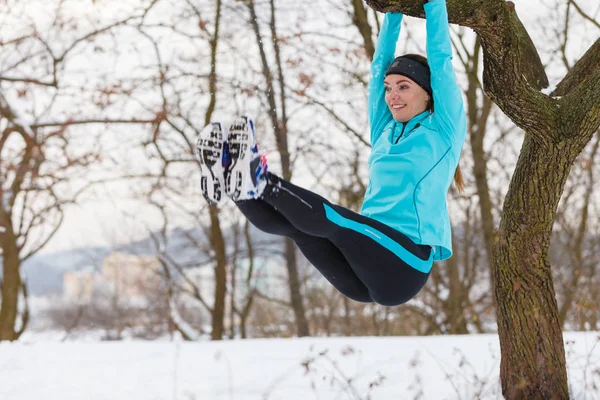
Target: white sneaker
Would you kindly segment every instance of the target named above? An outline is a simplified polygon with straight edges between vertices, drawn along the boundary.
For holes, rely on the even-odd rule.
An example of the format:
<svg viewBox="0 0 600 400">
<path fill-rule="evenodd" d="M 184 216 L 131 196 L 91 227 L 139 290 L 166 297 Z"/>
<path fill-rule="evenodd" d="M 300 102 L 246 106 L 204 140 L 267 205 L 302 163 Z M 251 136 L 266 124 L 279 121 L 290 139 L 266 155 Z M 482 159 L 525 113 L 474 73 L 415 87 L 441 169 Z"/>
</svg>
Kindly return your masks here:
<svg viewBox="0 0 600 400">
<path fill-rule="evenodd" d="M 232 124 L 229 129 L 227 141 L 229 148 L 229 154 L 231 158 L 231 162 L 226 179 L 226 193 L 234 201 L 253 199 L 259 198 L 263 191 L 266 185 L 266 178 L 267 168 L 266 157 L 259 155 L 253 121 L 247 117 L 243 116 L 236 119 Z"/>
<path fill-rule="evenodd" d="M 227 134 L 226 128 L 220 122 L 213 122 L 207 126 L 201 131 L 196 144 L 196 156 L 200 164 L 201 174 L 201 186 L 202 194 L 209 204 L 216 206 L 222 203 L 225 199 L 224 193 L 225 181 L 224 177 L 228 162 L 228 154 L 225 141 Z"/>
</svg>

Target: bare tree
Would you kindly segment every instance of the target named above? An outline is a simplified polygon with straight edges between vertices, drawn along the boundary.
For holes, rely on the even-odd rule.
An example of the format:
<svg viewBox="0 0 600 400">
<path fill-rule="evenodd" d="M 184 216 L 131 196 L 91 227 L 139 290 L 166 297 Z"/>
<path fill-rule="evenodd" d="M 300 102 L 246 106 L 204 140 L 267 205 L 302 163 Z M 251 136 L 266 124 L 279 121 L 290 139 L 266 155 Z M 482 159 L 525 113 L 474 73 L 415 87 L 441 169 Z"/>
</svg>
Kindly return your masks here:
<svg viewBox="0 0 600 400">
<path fill-rule="evenodd" d="M 211 226 L 210 235 L 210 243 L 211 243 L 216 255 L 214 271 L 215 279 L 215 299 L 212 313 L 213 321 L 212 325 L 213 329 L 211 335 L 212 340 L 220 340 L 224 334 L 225 303 L 226 291 L 226 267 L 227 261 L 225 251 L 225 241 L 224 241 L 219 218 L 219 212 L 217 208 L 213 206 L 209 206 L 210 222 Z M 216 10 L 214 20 L 214 32 L 210 40 L 211 56 L 211 69 L 209 77 L 209 84 L 210 102 L 205 117 L 205 126 L 210 123 L 212 115 L 216 102 L 216 88 L 217 78 L 216 67 L 217 47 L 219 40 L 219 30 L 222 4 L 221 0 L 216 0 Z M 200 10 L 194 7 L 194 9 L 200 19 Z"/>
<path fill-rule="evenodd" d="M 260 56 L 263 77 L 266 85 L 265 96 L 268 106 L 267 111 L 273 130 L 281 162 L 283 179 L 290 180 L 292 175 L 292 169 L 290 153 L 288 143 L 288 117 L 287 112 L 288 102 L 286 96 L 286 87 L 281 53 L 277 29 L 275 0 L 269 0 L 269 8 L 270 18 L 267 24 L 270 35 L 270 43 L 273 48 L 275 62 L 269 62 L 265 48 L 267 41 L 263 39 L 260 26 L 260 20 L 257 14 L 254 0 L 248 0 L 246 4 L 249 12 L 249 21 L 254 33 Z M 289 282 L 291 306 L 296 319 L 298 336 L 309 336 L 309 329 L 300 288 L 295 245 L 291 239 L 285 238 L 285 256 Z"/>
<path fill-rule="evenodd" d="M 597 279 L 595 268 L 598 262 L 592 235 L 597 215 L 594 211 L 594 202 L 593 195 L 596 182 L 598 152 L 600 140 L 597 131 L 595 140 L 591 141 L 578 158 L 572 169 L 557 211 L 556 225 L 561 229 L 554 233 L 553 242 L 557 248 L 549 254 L 554 266 L 553 271 L 559 297 L 559 316 L 563 326 L 578 329 L 590 329 L 589 323 L 598 310 L 598 299 L 594 297 L 594 283 Z M 563 64 L 566 70 L 570 71 L 572 67 L 568 49 L 572 44 L 573 35 L 569 33 L 579 25 L 589 22 L 596 27 L 600 27 L 597 21 L 590 17 L 575 1 L 556 1 L 553 8 L 557 19 L 560 23 L 546 28 L 549 34 L 557 40 L 548 41 L 553 44 L 552 55 Z"/>
<path fill-rule="evenodd" d="M 357 28 L 363 40 L 364 46 L 365 51 L 368 58 L 372 61 L 375 50 L 375 45 L 373 40 L 371 24 L 369 23 L 367 9 L 364 4 L 362 0 L 350 0 L 352 4 L 353 10 L 352 22 Z"/>
<path fill-rule="evenodd" d="M 241 338 L 247 338 L 247 322 L 253 306 L 257 289 L 253 281 L 255 274 L 255 264 L 256 260 L 254 246 L 250 232 L 250 224 L 246 220 L 243 227 L 243 235 L 247 250 L 248 267 L 242 282 L 244 286 L 245 292 L 241 295 L 242 299 L 238 301 L 236 297 L 236 290 L 238 287 L 238 282 L 236 274 L 236 262 L 231 263 L 234 267 L 231 274 L 232 286 L 231 300 L 232 316 L 232 333 L 233 331 L 233 315 L 237 315 L 240 320 L 240 334 Z"/>
<path fill-rule="evenodd" d="M 153 123 L 155 118 L 152 112 L 146 112 L 146 118 L 113 110 L 115 104 L 135 95 L 135 88 L 124 88 L 118 80 L 100 77 L 82 82 L 70 69 L 80 55 L 112 50 L 101 40 L 114 31 L 142 20 L 150 6 L 120 20 L 111 22 L 89 21 L 90 29 L 73 31 L 71 21 L 59 6 L 55 11 L 53 25 L 47 30 L 32 23 L 22 25 L 23 30 L 3 40 L 0 46 L 0 81 L 2 85 L 0 96 L 0 246 L 3 267 L 2 300 L 0 311 L 0 340 L 16 340 L 26 328 L 28 315 L 26 310 L 18 326 L 19 291 L 27 303 L 27 291 L 20 272 L 21 263 L 44 247 L 62 224 L 65 205 L 76 203 L 78 196 L 93 183 L 82 184 L 74 182 L 102 160 L 101 147 L 96 125 L 107 127 L 123 124 L 139 125 Z M 22 8 L 14 7 L 3 11 L 13 18 L 27 20 L 27 14 Z M 81 139 L 81 135 L 86 135 L 88 145 L 78 149 L 76 141 Z M 63 39 L 58 45 L 52 41 L 52 36 Z M 118 58 L 118 52 L 114 51 L 111 55 Z"/>
<path fill-rule="evenodd" d="M 166 268 L 174 268 L 173 272 L 186 282 L 192 295 L 211 313 L 211 340 L 221 340 L 224 336 L 226 288 L 227 282 L 227 256 L 220 212 L 217 207 L 206 204 L 200 205 L 200 193 L 188 189 L 190 180 L 197 179 L 198 165 L 194 158 L 195 140 L 200 128 L 210 123 L 217 103 L 218 86 L 217 57 L 221 37 L 222 1 L 216 0 L 207 8 L 199 7 L 195 1 L 189 0 L 180 8 L 171 10 L 180 24 L 175 25 L 170 21 L 164 21 L 160 24 L 138 25 L 138 30 L 151 45 L 154 50 L 154 75 L 162 110 L 161 118 L 154 127 L 154 131 L 142 144 L 151 155 L 151 160 L 159 162 L 159 169 L 143 176 L 153 182 L 151 186 L 141 191 L 140 195 L 161 210 L 164 218 L 163 230 L 157 251 L 165 264 L 165 276 L 173 290 L 173 278 Z M 203 239 L 189 236 L 189 247 L 205 250 L 198 254 L 198 263 L 205 257 L 207 262 L 213 264 L 214 280 L 214 297 L 210 302 L 200 293 L 196 284 L 184 274 L 187 267 L 176 261 L 176 255 L 169 254 L 163 246 L 168 239 L 168 226 L 173 226 L 174 210 L 185 214 L 190 221 L 198 221 L 200 230 L 205 235 Z M 187 47 L 182 51 L 191 51 L 198 54 L 199 59 L 207 60 L 208 71 L 199 74 L 196 60 L 182 54 L 175 61 L 167 60 L 169 48 L 162 39 L 167 31 L 170 42 L 179 40 Z M 199 104 L 194 102 L 190 103 L 185 99 L 190 95 L 206 108 L 202 115 L 193 109 Z M 173 318 L 172 322 L 177 329 L 182 331 L 183 319 Z M 199 84 L 201 96 L 197 94 L 198 89 L 189 85 L 190 79 Z M 198 201 L 189 201 L 190 196 L 196 197 Z M 186 26 L 195 27 L 187 31 Z M 172 298 L 168 302 L 173 305 Z"/>
</svg>

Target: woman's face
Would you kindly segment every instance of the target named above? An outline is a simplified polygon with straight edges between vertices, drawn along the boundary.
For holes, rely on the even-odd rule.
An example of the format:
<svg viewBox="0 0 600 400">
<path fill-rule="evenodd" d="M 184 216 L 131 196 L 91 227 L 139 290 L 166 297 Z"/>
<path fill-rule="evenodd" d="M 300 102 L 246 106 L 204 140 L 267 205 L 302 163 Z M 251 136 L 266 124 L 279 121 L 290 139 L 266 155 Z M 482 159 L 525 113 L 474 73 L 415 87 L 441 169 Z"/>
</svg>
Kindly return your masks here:
<svg viewBox="0 0 600 400">
<path fill-rule="evenodd" d="M 385 95 L 385 100 L 395 120 L 399 122 L 406 122 L 415 116 L 425 111 L 427 107 L 430 96 L 424 89 L 409 78 L 402 75 L 394 74 L 390 74 L 384 79 Z"/>
</svg>

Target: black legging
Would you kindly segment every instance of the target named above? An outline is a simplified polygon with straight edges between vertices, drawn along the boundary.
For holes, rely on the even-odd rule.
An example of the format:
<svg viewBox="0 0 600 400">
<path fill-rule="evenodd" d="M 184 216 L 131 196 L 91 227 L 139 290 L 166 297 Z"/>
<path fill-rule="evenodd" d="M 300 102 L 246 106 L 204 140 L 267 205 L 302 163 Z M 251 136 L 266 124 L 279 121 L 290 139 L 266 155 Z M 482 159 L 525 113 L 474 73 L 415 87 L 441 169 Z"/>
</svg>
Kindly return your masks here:
<svg viewBox="0 0 600 400">
<path fill-rule="evenodd" d="M 384 224 L 331 203 L 317 194 L 296 186 L 272 174 L 268 174 L 268 183 L 260 200 L 245 200 L 236 202 L 237 206 L 253 225 L 267 233 L 286 236 L 293 240 L 304 255 L 334 287 L 351 299 L 362 302 L 375 302 L 388 306 L 399 305 L 409 300 L 417 294 L 426 283 L 431 265 L 431 247 L 416 244 L 406 236 Z M 418 262 L 430 267 L 424 273 L 412 267 L 396 253 L 387 247 L 397 248 L 397 245 L 418 258 Z M 345 227 L 332 221 L 331 216 L 337 214 Z M 378 239 L 384 236 L 392 240 L 392 247 L 389 240 L 385 245 Z M 367 233 L 357 231 L 356 226 L 362 226 Z"/>
</svg>

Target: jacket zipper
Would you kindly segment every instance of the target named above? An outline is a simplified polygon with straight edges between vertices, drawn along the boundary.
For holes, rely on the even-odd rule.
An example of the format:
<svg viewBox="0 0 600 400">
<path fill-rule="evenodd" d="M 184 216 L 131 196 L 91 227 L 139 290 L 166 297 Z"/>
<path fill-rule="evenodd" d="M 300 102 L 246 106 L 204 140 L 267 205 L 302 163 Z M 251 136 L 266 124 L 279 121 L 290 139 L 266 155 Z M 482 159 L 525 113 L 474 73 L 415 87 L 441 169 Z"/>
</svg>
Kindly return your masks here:
<svg viewBox="0 0 600 400">
<path fill-rule="evenodd" d="M 397 144 L 401 137 L 403 136 L 407 123 L 406 122 L 403 126 L 402 132 L 396 140 L 394 144 Z M 417 123 L 411 130 L 410 132 L 414 131 L 416 129 L 420 126 L 420 123 Z"/>
</svg>

